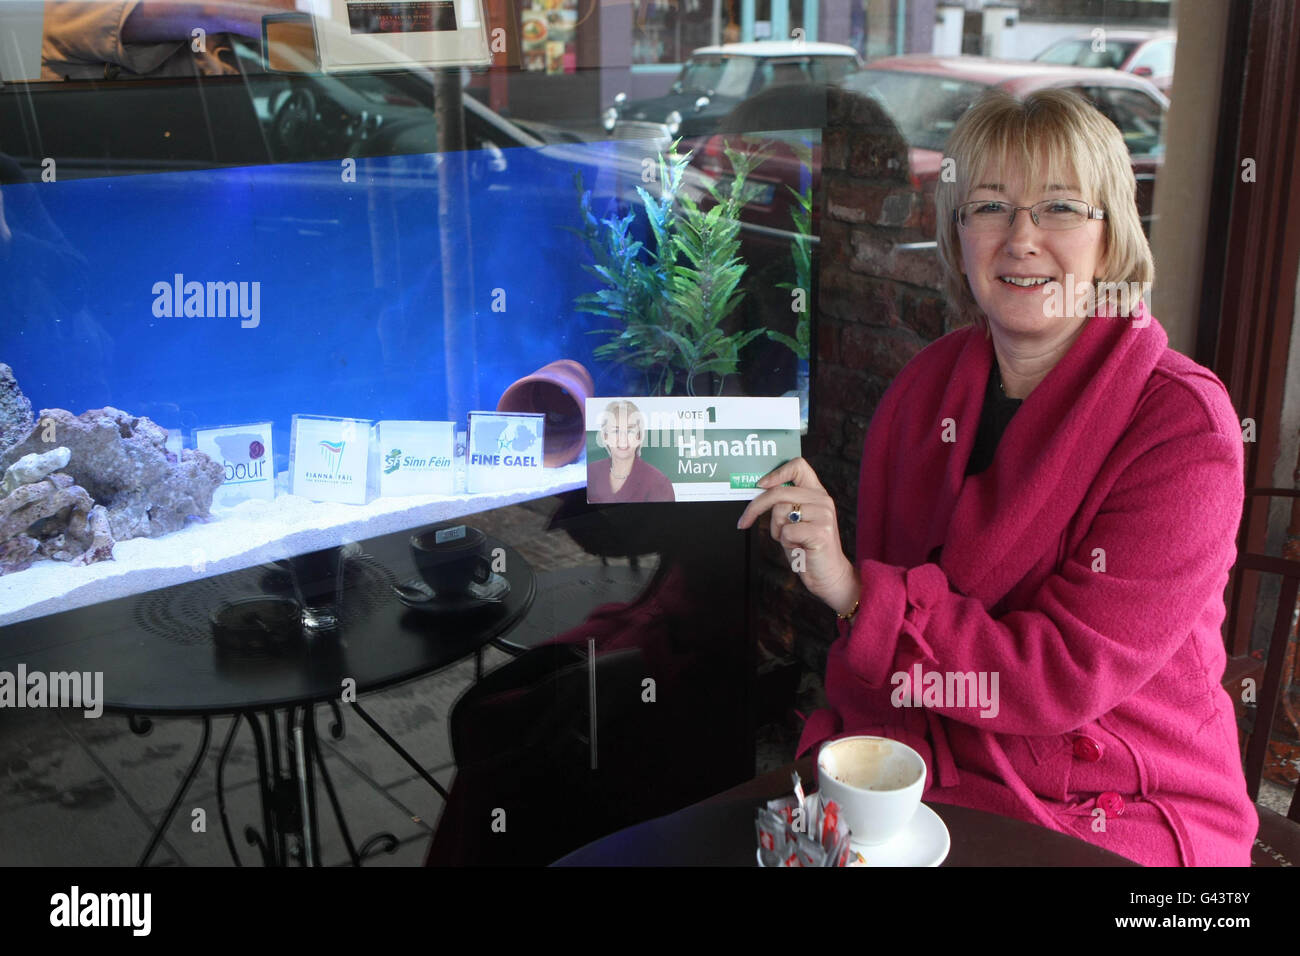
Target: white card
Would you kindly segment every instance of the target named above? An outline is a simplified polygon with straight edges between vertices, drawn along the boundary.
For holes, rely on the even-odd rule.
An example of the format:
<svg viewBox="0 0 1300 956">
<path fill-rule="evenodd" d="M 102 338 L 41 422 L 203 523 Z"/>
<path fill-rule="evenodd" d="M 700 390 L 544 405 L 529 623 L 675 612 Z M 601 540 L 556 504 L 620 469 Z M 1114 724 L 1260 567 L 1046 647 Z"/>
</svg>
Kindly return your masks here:
<svg viewBox="0 0 1300 956">
<path fill-rule="evenodd" d="M 587 501 L 600 504 L 657 501 L 749 500 L 762 493 L 755 482 L 769 471 L 801 455 L 799 404 L 798 397 L 629 397 L 587 398 L 586 407 L 588 478 Z"/>
<path fill-rule="evenodd" d="M 251 424 L 195 430 L 196 447 L 224 466 L 225 480 L 214 492 L 214 504 L 227 507 L 249 499 L 262 499 L 269 500 L 274 498 L 274 460 L 272 452 L 272 422 L 262 422 Z"/>
<path fill-rule="evenodd" d="M 369 477 L 371 422 L 366 420 L 293 415 L 290 460 L 291 493 L 315 500 L 362 504 L 367 501 L 367 482 Z"/>
<path fill-rule="evenodd" d="M 470 411 L 469 416 L 469 458 L 467 468 L 467 490 L 471 493 L 502 491 L 542 486 L 546 481 L 543 463 L 544 415 L 540 414 Z"/>
<path fill-rule="evenodd" d="M 377 424 L 379 483 L 379 494 L 386 497 L 435 494 L 450 495 L 454 493 L 455 475 L 454 459 L 455 445 L 455 422 L 403 421 L 385 420 Z"/>
</svg>

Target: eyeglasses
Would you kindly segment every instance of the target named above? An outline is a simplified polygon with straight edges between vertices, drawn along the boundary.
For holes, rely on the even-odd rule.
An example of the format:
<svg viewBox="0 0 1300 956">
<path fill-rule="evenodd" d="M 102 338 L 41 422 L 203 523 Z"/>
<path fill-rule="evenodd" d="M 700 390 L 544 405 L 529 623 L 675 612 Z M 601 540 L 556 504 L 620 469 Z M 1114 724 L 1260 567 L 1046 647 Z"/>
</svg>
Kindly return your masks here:
<svg viewBox="0 0 1300 956">
<path fill-rule="evenodd" d="M 602 429 L 602 435 L 607 442 L 619 440 L 634 442 L 640 441 L 642 436 L 642 429 L 638 426 L 625 427 L 607 426 Z"/>
<path fill-rule="evenodd" d="M 954 218 L 960 226 L 974 232 L 1000 232 L 1008 230 L 1013 226 L 1015 217 L 1021 209 L 1027 210 L 1036 226 L 1048 230 L 1066 230 L 1078 228 L 1091 219 L 1102 220 L 1106 217 L 1105 211 L 1078 200 L 1068 199 L 1046 199 L 1030 206 L 1016 206 L 1004 201 L 986 200 L 973 201 L 961 204 L 953 211 Z"/>
</svg>

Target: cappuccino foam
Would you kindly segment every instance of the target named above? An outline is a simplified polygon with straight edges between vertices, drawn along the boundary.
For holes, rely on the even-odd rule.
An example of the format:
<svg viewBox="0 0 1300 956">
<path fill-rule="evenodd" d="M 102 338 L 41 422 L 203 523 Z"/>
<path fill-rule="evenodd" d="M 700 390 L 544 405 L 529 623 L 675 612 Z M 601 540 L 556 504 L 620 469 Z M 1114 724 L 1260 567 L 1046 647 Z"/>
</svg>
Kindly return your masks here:
<svg viewBox="0 0 1300 956">
<path fill-rule="evenodd" d="M 906 761 L 889 759 L 894 753 L 893 743 L 887 740 L 848 739 L 830 744 L 825 750 L 822 760 L 823 769 L 839 782 L 861 789 L 879 791 L 902 789 L 911 785 L 918 779 L 918 773 Z"/>
</svg>

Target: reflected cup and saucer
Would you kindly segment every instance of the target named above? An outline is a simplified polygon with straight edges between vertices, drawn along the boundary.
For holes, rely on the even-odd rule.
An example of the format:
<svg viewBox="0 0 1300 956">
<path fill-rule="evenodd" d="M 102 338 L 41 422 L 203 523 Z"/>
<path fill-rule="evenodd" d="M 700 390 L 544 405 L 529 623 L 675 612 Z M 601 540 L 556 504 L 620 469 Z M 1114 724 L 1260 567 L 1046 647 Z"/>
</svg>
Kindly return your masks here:
<svg viewBox="0 0 1300 956">
<path fill-rule="evenodd" d="M 471 582 L 463 592 L 437 592 L 420 578 L 414 578 L 392 588 L 400 603 L 409 608 L 436 613 L 457 613 L 502 603 L 510 591 L 509 581 L 502 575 L 491 573 L 486 583 Z"/>
<path fill-rule="evenodd" d="M 509 580 L 494 571 L 488 554 L 487 537 L 482 531 L 463 524 L 451 522 L 426 529 L 411 536 L 410 541 L 412 559 L 420 575 L 394 587 L 394 592 L 403 605 L 409 608 L 438 613 L 462 612 L 501 603 L 510 591 Z"/>
</svg>

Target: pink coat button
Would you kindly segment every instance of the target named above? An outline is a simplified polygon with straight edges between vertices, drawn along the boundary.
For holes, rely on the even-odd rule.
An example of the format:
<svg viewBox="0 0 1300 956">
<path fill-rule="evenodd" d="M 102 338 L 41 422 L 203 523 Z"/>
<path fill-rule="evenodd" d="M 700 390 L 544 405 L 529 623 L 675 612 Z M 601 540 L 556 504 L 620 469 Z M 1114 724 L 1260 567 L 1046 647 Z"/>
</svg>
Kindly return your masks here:
<svg viewBox="0 0 1300 956">
<path fill-rule="evenodd" d="M 1124 807 L 1124 802 L 1122 797 L 1118 793 L 1111 791 L 1100 793 L 1097 798 L 1096 805 L 1103 809 L 1107 816 L 1117 816 L 1122 815 Z"/>
<path fill-rule="evenodd" d="M 1073 740 L 1073 754 L 1077 759 L 1087 762 L 1097 762 L 1102 757 L 1102 746 L 1095 740 L 1086 736 L 1079 736 Z"/>
</svg>

